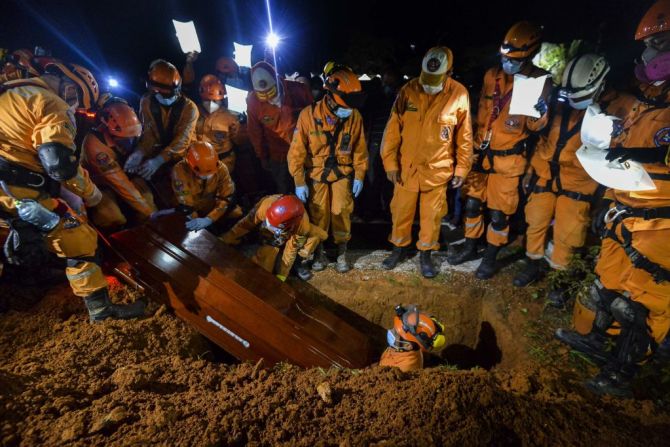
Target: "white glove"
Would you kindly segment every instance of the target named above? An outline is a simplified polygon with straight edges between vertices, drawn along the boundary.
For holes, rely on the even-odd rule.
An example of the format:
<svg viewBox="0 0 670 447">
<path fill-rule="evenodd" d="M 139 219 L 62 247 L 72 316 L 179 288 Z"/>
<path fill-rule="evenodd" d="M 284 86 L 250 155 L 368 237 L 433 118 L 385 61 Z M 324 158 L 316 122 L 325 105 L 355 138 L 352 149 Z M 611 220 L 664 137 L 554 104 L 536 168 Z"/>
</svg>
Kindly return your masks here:
<svg viewBox="0 0 670 447">
<path fill-rule="evenodd" d="M 209 226 L 213 223 L 212 219 L 207 217 L 202 218 L 194 218 L 187 221 L 185 225 L 188 231 L 198 231 L 205 228 Z"/>
<path fill-rule="evenodd" d="M 16 205 L 19 217 L 23 220 L 36 226 L 41 230 L 46 232 L 50 231 L 58 225 L 60 218 L 57 214 L 49 210 L 39 203 L 33 200 L 21 200 L 16 202 Z"/>
<path fill-rule="evenodd" d="M 159 155 L 146 161 L 139 167 L 138 174 L 148 182 L 155 173 L 166 161 Z"/>
<path fill-rule="evenodd" d="M 308 186 L 304 185 L 302 186 L 296 186 L 295 189 L 295 194 L 304 204 L 307 201 L 309 194 Z"/>
<path fill-rule="evenodd" d="M 124 171 L 130 173 L 136 173 L 144 157 L 144 153 L 139 150 L 135 150 L 127 159 L 124 165 Z"/>
</svg>

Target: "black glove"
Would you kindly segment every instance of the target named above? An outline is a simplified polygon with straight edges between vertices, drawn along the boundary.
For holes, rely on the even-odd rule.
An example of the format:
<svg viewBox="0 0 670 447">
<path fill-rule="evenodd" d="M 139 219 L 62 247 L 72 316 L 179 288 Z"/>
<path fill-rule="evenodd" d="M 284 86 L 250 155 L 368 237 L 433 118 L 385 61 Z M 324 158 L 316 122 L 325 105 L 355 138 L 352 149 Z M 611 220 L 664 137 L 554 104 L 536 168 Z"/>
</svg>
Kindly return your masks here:
<svg viewBox="0 0 670 447">
<path fill-rule="evenodd" d="M 593 219 L 591 223 L 591 231 L 597 236 L 602 238 L 604 232 L 606 227 L 604 220 L 605 216 L 609 210 L 612 202 L 611 200 L 603 199 L 600 204 L 601 206 L 595 210 Z"/>
<path fill-rule="evenodd" d="M 548 108 L 548 106 L 545 100 L 541 97 L 540 97 L 538 101 L 534 106 L 535 110 L 539 112 L 540 113 L 540 117 L 544 116 L 547 112 Z"/>
<path fill-rule="evenodd" d="M 35 226 L 19 219 L 11 219 L 10 224 L 11 230 L 5 242 L 4 249 L 4 254 L 6 259 L 9 264 L 19 266 L 29 266 L 33 267 L 43 265 L 50 255 L 46 248 L 43 237 L 43 233 Z"/>
<path fill-rule="evenodd" d="M 630 148 L 620 147 L 610 148 L 606 157 L 607 161 L 612 161 L 616 160 L 622 163 L 626 161 L 631 160 L 642 163 L 665 163 L 668 152 L 668 147 L 666 146 L 655 148 Z"/>
</svg>

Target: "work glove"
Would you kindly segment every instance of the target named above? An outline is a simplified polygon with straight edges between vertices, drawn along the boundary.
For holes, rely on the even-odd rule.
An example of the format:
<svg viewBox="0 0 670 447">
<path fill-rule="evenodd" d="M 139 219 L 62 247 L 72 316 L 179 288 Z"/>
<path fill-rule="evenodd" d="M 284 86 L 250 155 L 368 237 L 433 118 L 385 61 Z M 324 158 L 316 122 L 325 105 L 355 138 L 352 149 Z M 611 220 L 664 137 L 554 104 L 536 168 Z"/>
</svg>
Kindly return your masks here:
<svg viewBox="0 0 670 447">
<path fill-rule="evenodd" d="M 305 185 L 301 186 L 296 186 L 295 191 L 295 195 L 305 204 L 309 195 L 308 187 Z"/>
<path fill-rule="evenodd" d="M 189 231 L 198 231 L 205 228 L 209 226 L 213 223 L 212 219 L 207 217 L 202 218 L 192 218 L 187 221 L 185 225 Z"/>
<path fill-rule="evenodd" d="M 391 171 L 387 171 L 386 176 L 387 174 L 387 178 L 391 183 L 395 184 L 400 182 L 400 171 L 398 170 L 395 170 Z"/>
<path fill-rule="evenodd" d="M 540 118 L 545 115 L 548 109 L 548 106 L 544 98 L 540 97 L 538 101 L 534 106 L 535 110 L 540 113 Z"/>
<path fill-rule="evenodd" d="M 139 167 L 138 174 L 148 182 L 155 173 L 165 162 L 164 158 L 159 155 L 146 161 Z"/>
<path fill-rule="evenodd" d="M 606 156 L 607 161 L 612 161 L 616 160 L 621 163 L 630 160 L 642 163 L 666 163 L 668 152 L 668 147 L 664 146 L 663 147 L 653 148 L 630 148 L 618 147 L 610 148 Z"/>
<path fill-rule="evenodd" d="M 49 253 L 46 248 L 43 235 L 38 228 L 20 219 L 10 219 L 9 223 L 11 230 L 8 235 L 4 245 L 4 253 L 6 261 L 11 265 L 36 267 L 44 264 L 49 258 Z"/>
<path fill-rule="evenodd" d="M 16 205 L 19 217 L 23 220 L 34 225 L 44 232 L 48 232 L 54 229 L 58 224 L 60 220 L 60 216 L 54 212 L 50 211 L 38 202 L 31 200 L 21 200 L 16 202 Z"/>
<path fill-rule="evenodd" d="M 144 157 L 144 153 L 140 150 L 136 150 L 128 157 L 124 165 L 124 171 L 130 173 L 136 173 Z"/>
<path fill-rule="evenodd" d="M 363 182 L 362 180 L 354 179 L 353 183 L 353 187 L 352 190 L 354 198 L 357 198 L 360 194 L 363 188 Z"/>
<path fill-rule="evenodd" d="M 452 180 L 451 181 L 451 187 L 454 189 L 460 188 L 463 184 L 464 182 L 464 178 L 460 176 L 454 176 Z"/>
</svg>

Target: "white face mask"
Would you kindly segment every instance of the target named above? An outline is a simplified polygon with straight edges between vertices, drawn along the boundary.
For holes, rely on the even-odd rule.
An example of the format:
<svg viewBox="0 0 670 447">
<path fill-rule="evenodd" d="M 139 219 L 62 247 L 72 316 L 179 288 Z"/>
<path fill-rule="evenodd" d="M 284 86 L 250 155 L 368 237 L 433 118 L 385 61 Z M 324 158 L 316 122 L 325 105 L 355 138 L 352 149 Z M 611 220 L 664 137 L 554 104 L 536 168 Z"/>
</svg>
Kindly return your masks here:
<svg viewBox="0 0 670 447">
<path fill-rule="evenodd" d="M 524 62 L 520 60 L 516 60 L 508 58 L 502 58 L 502 68 L 505 73 L 509 75 L 516 74 L 520 72 Z"/>
<path fill-rule="evenodd" d="M 171 106 L 178 99 L 178 95 L 175 95 L 171 97 L 165 98 L 162 94 L 158 93 L 155 96 L 158 102 L 162 105 L 167 106 Z"/>
<path fill-rule="evenodd" d="M 203 104 L 203 108 L 209 113 L 212 113 L 220 109 L 220 104 L 216 101 L 211 101 L 207 100 L 209 101 L 203 101 L 202 106 Z"/>
<path fill-rule="evenodd" d="M 584 110 L 588 108 L 594 101 L 592 97 L 579 101 L 575 102 L 572 99 L 568 98 L 568 102 L 570 106 L 574 109 L 579 110 Z"/>
<path fill-rule="evenodd" d="M 207 180 L 211 179 L 214 175 L 214 173 L 206 175 L 202 175 L 198 176 L 201 180 Z"/>
<path fill-rule="evenodd" d="M 422 89 L 423 87 L 424 92 L 430 95 L 435 95 L 439 93 L 443 90 L 443 85 L 433 86 L 422 84 Z"/>
<path fill-rule="evenodd" d="M 352 114 L 353 110 L 348 108 L 338 107 L 334 112 L 338 118 L 343 119 L 347 119 Z"/>
</svg>

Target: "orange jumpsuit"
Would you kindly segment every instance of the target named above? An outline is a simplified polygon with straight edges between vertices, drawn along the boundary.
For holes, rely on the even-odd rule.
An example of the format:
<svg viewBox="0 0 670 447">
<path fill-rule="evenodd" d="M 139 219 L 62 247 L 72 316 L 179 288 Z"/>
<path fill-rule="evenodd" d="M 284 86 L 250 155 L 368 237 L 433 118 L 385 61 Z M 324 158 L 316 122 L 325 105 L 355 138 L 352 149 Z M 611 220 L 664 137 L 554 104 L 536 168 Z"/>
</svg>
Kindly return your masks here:
<svg viewBox="0 0 670 447">
<path fill-rule="evenodd" d="M 288 155 L 289 171 L 297 186 L 305 186 L 307 174 L 310 178 L 308 204 L 310 216 L 315 225 L 327 232 L 332 225 L 333 241 L 337 244 L 347 242 L 351 239 L 351 215 L 353 208 L 352 182 L 354 178 L 363 181 L 368 165 L 368 153 L 364 135 L 362 118 L 358 110 L 354 109 L 351 116 L 345 120 L 340 120 L 329 109 L 324 98 L 313 106 L 307 107 L 301 112 Z"/>
<path fill-rule="evenodd" d="M 670 270 L 670 218 L 653 218 L 653 215 L 636 217 L 624 215 L 607 225 L 609 236 L 603 239 L 601 253 L 595 269 L 604 287 L 629 295 L 630 299 L 643 305 L 649 310 L 647 325 L 653 338 L 659 343 L 664 339 L 670 328 L 670 281 L 656 282 L 650 273 L 633 265 L 622 244 L 630 243 L 630 247 L 653 263 L 660 265 L 664 270 Z M 619 140 L 622 147 L 645 148 L 659 147 L 659 151 L 664 151 L 670 143 L 670 107 L 655 106 L 635 99 L 624 124 L 624 132 Z M 611 190 L 609 196 L 621 206 L 629 207 L 634 210 L 650 209 L 649 213 L 653 213 L 653 209 L 670 207 L 670 167 L 662 163 L 643 164 L 656 186 L 656 190 L 633 192 Z M 659 89 L 649 86 L 642 86 L 649 98 Z M 666 93 L 661 99 L 667 103 L 670 99 L 670 93 Z"/>
<path fill-rule="evenodd" d="M 327 233 L 317 226 L 310 223 L 309 217 L 305 213 L 296 232 L 284 243 L 281 258 L 277 260 L 281 247 L 271 245 L 272 235 L 268 230 L 263 227 L 268 209 L 282 195 L 271 195 L 261 199 L 252 210 L 229 231 L 220 238 L 224 243 L 233 244 L 238 243 L 241 237 L 256 229 L 260 231 L 262 239 L 267 241 L 260 246 L 252 257 L 253 261 L 267 271 L 284 277 L 288 275 L 302 245 L 302 239 L 316 239 L 319 243 L 327 238 Z"/>
<path fill-rule="evenodd" d="M 423 368 L 423 356 L 421 350 L 407 351 L 401 351 L 388 347 L 382 354 L 379 362 L 379 366 L 396 367 L 405 372 L 415 371 Z"/>
<path fill-rule="evenodd" d="M 474 147 L 479 158 L 466 180 L 463 190 L 469 199 L 474 199 L 484 204 L 491 210 L 496 210 L 508 217 L 516 212 L 519 200 L 518 190 L 519 180 L 526 170 L 525 141 L 531 132 L 540 131 L 547 123 L 547 113 L 539 119 L 518 115 L 509 115 L 514 76 L 508 75 L 498 66 L 488 70 L 485 75 L 475 125 Z M 481 213 L 474 215 L 466 211 L 465 234 L 467 238 L 476 239 L 484 235 L 484 219 Z M 492 245 L 501 246 L 507 243 L 509 234 L 509 224 L 505 221 L 497 228 L 490 224 L 487 233 L 487 241 Z M 521 71 L 524 75 L 537 77 L 547 73 L 532 66 Z M 548 94 L 551 82 L 547 81 L 545 90 Z"/>
<path fill-rule="evenodd" d="M 196 127 L 196 140 L 209 142 L 215 149 L 220 159 L 224 162 L 230 174 L 234 172 L 236 156 L 233 150 L 233 144 L 237 136 L 239 129 L 239 122 L 236 116 L 235 116 L 226 109 L 220 109 L 212 113 L 208 112 L 199 106 L 199 116 Z"/>
<path fill-rule="evenodd" d="M 0 95 L 0 157 L 13 164 L 19 165 L 47 177 L 38 157 L 37 150 L 40 145 L 51 142 L 61 143 L 75 151 L 74 141 L 76 130 L 73 117 L 69 110 L 69 106 L 39 78 L 29 79 L 30 85 L 12 88 Z M 27 186 L 9 185 L 10 194 L 19 199 L 34 199 L 47 208 L 61 215 L 61 220 L 53 230 L 44 236 L 48 249 L 58 256 L 69 260 L 66 274 L 75 295 L 85 297 L 96 291 L 107 287 L 107 282 L 98 264 L 92 260 L 97 250 L 97 233 L 61 200 L 44 191 Z M 80 166 L 76 176 L 61 185 L 87 202 L 101 193 L 92 182 L 86 170 Z M 16 214 L 14 199 L 0 189 L 0 207 L 9 213 Z M 9 81 L 9 86 L 27 81 Z"/>
<path fill-rule="evenodd" d="M 447 212 L 446 192 L 447 184 L 454 175 L 465 178 L 470 170 L 473 150 L 472 131 L 468 93 L 464 86 L 452 78 L 448 78 L 442 91 L 436 95 L 427 95 L 417 79 L 411 80 L 399 92 L 384 133 L 381 149 L 381 155 L 386 172 L 400 170 L 400 183 L 395 185 L 391 208 L 393 225 L 389 240 L 394 246 L 405 247 L 411 243 L 411 231 L 418 199 L 420 218 L 420 232 L 416 247 L 422 251 L 439 249 L 439 236 L 441 220 Z"/>
<path fill-rule="evenodd" d="M 227 213 L 235 191 L 235 186 L 225 164 L 219 160 L 217 172 L 210 179 L 201 179 L 191 169 L 186 160 L 182 160 L 173 167 L 172 174 L 172 189 L 179 203 L 193 208 L 198 215 L 207 217 L 216 222 Z M 240 211 L 237 217 L 242 217 Z"/>
<path fill-rule="evenodd" d="M 116 147 L 112 139 L 106 132 L 91 131 L 85 137 L 82 146 L 82 163 L 90 173 L 93 181 L 101 187 L 103 197 L 100 203 L 91 210 L 91 219 L 98 227 L 109 228 L 125 225 L 127 221 L 118 204 L 119 198 L 133 209 L 141 220 L 147 219 L 156 209 L 151 191 L 145 181 L 139 177 L 134 177 L 131 181 L 123 170 L 124 157 L 122 149 Z"/>
</svg>

